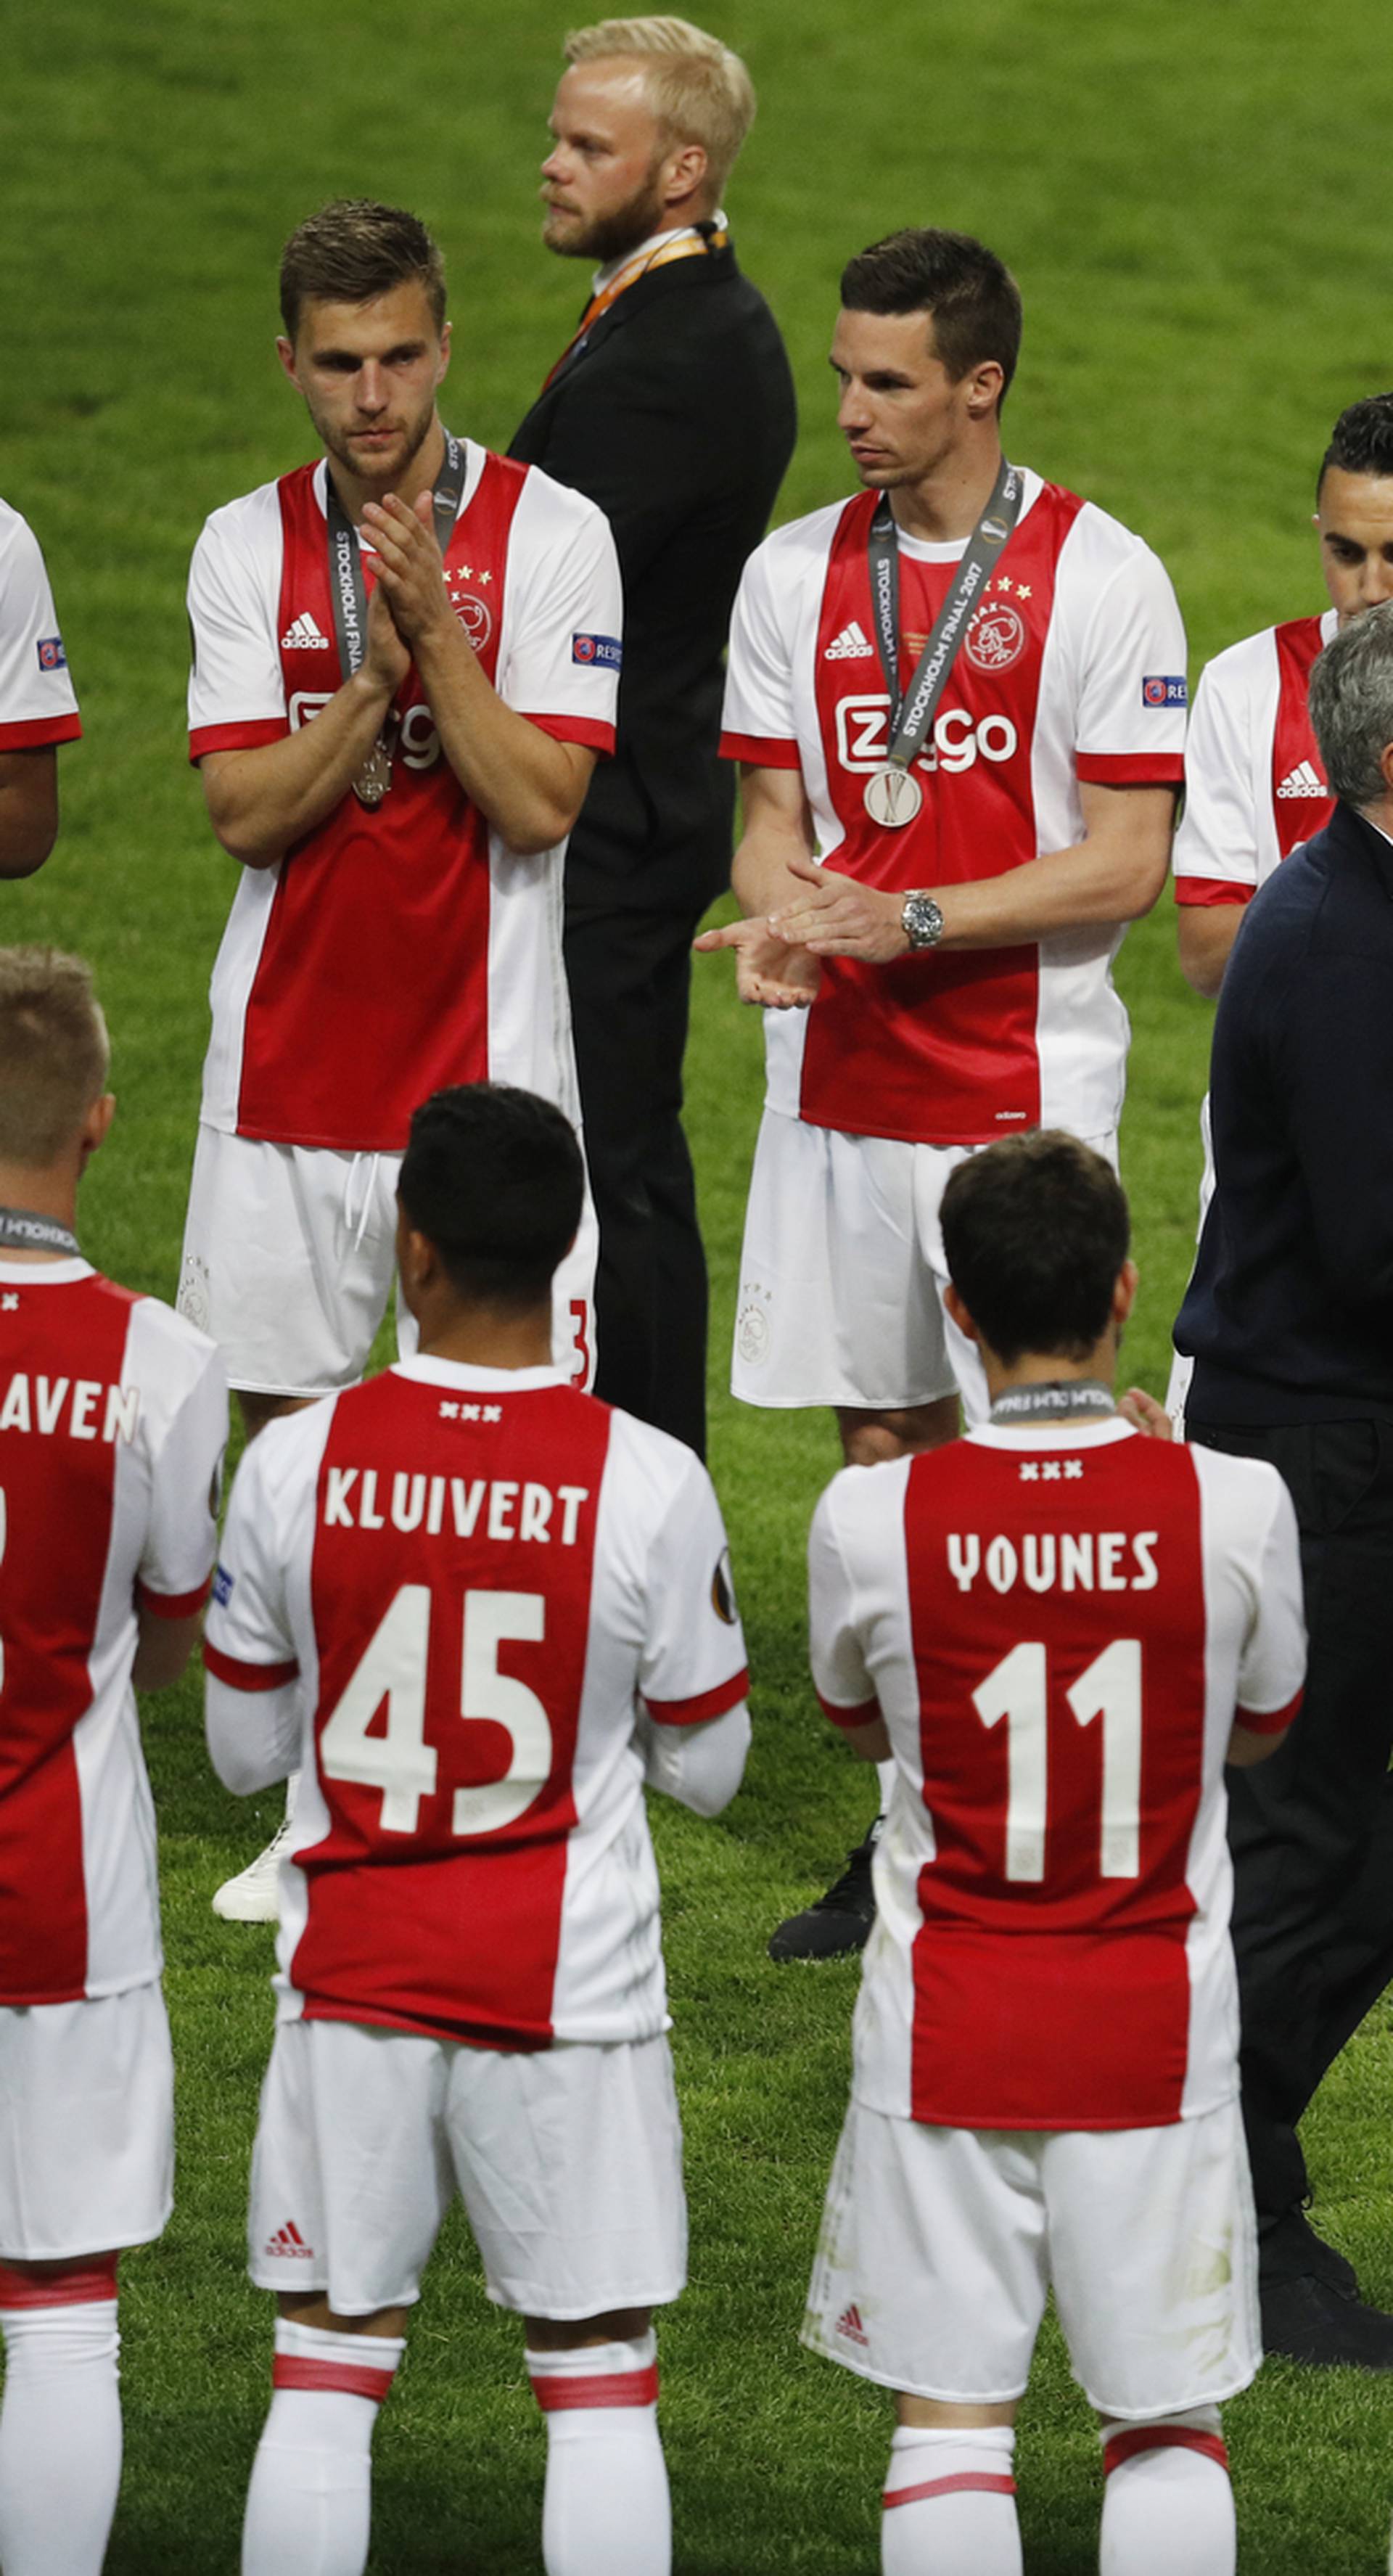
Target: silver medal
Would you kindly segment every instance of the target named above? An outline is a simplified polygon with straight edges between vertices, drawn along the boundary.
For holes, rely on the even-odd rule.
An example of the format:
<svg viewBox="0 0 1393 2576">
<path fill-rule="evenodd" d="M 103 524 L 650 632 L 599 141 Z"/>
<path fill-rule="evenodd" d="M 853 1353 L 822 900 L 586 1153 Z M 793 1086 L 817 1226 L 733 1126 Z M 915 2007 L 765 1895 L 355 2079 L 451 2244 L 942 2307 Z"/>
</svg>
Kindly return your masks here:
<svg viewBox="0 0 1393 2576">
<path fill-rule="evenodd" d="M 392 762 L 390 749 L 383 737 L 379 736 L 353 782 L 353 791 L 359 802 L 370 811 L 380 806 L 392 786 Z"/>
<path fill-rule="evenodd" d="M 919 813 L 923 800 L 922 790 L 917 780 L 898 763 L 890 762 L 867 778 L 863 794 L 865 810 L 876 823 L 884 827 L 897 829 L 908 825 Z"/>
</svg>

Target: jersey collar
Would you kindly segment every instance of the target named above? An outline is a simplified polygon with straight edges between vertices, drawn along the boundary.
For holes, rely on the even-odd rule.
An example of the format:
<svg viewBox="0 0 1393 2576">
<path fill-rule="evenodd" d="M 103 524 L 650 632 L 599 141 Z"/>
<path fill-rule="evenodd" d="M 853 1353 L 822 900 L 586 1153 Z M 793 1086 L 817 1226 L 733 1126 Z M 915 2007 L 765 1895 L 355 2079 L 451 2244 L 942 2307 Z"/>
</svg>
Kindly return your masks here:
<svg viewBox="0 0 1393 2576">
<path fill-rule="evenodd" d="M 551 1365 L 512 1369 L 461 1363 L 435 1356 L 418 1355 L 393 1363 L 393 1373 L 432 1385 L 476 1388 L 487 1391 L 519 1392 L 542 1387 L 563 1386 L 569 1383 L 569 1373 L 564 1369 Z"/>
<path fill-rule="evenodd" d="M 1073 1424 L 983 1424 L 972 1426 L 962 1436 L 976 1445 L 1001 1448 L 1038 1447 L 1058 1449 L 1111 1445 L 1121 1439 L 1140 1437 L 1133 1425 L 1121 1416 L 1085 1419 Z"/>
<path fill-rule="evenodd" d="M 69 1284 L 95 1275 L 93 1266 L 82 1257 L 72 1256 L 37 1262 L 7 1260 L 0 1254 L 0 1278 L 8 1286 Z"/>
</svg>

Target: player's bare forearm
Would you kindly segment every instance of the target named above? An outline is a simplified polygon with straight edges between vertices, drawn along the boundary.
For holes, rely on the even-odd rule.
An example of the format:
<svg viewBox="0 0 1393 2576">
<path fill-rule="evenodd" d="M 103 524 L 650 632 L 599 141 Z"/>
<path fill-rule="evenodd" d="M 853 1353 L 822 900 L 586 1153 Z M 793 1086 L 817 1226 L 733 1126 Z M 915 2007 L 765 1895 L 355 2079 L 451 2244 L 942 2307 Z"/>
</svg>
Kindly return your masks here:
<svg viewBox="0 0 1393 2576">
<path fill-rule="evenodd" d="M 1194 991 L 1205 999 L 1217 999 L 1233 944 L 1245 915 L 1245 903 L 1217 905 L 1180 905 L 1177 909 L 1177 935 L 1179 959 L 1183 975 Z"/>
<path fill-rule="evenodd" d="M 804 950 L 772 934 L 767 923 L 770 910 L 799 891 L 795 869 L 809 859 L 814 843 L 811 816 L 798 772 L 750 768 L 742 772 L 744 828 L 732 867 L 732 887 L 742 908 L 743 920 L 703 934 L 693 945 L 702 953 L 730 947 L 735 953 L 739 999 L 761 1008 L 806 1008 L 815 997 L 822 973 L 816 961 Z"/>
<path fill-rule="evenodd" d="M 131 1676 L 136 1689 L 151 1691 L 169 1687 L 181 1677 L 197 1641 L 201 1625 L 201 1613 L 173 1619 L 154 1613 L 142 1603 L 137 1608 L 138 1642 Z"/>
<path fill-rule="evenodd" d="M 869 1763 L 879 1763 L 892 1758 L 893 1749 L 887 1725 L 882 1715 L 864 1724 L 844 1729 L 844 1739 L 856 1756 Z"/>
<path fill-rule="evenodd" d="M 0 753 L 0 878 L 18 879 L 36 872 L 49 854 L 56 838 L 58 819 L 56 755 L 52 745 Z"/>
<path fill-rule="evenodd" d="M 217 838 L 230 855 L 254 870 L 268 867 L 327 817 L 349 791 L 381 732 L 394 687 L 364 664 L 311 721 L 274 743 L 249 749 L 209 752 L 200 764 L 206 803 Z"/>
<path fill-rule="evenodd" d="M 462 787 L 512 851 L 523 857 L 543 852 L 566 838 L 578 816 L 595 765 L 595 754 L 582 745 L 553 739 L 531 720 L 507 707 L 484 673 L 454 612 L 447 607 L 448 623 L 414 639 L 416 663 L 446 759 Z"/>
</svg>

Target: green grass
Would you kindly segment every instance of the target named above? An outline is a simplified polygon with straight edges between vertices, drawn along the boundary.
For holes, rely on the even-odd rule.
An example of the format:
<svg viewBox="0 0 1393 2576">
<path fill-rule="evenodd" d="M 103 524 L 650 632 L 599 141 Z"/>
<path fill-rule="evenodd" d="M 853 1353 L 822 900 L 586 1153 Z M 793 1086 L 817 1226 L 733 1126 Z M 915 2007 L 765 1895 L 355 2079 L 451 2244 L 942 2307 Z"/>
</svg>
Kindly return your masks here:
<svg viewBox="0 0 1393 2576">
<path fill-rule="evenodd" d="M 502 445 L 569 330 L 584 278 L 539 251 L 534 190 L 564 11 L 525 0 L 503 12 L 426 0 L 395 18 L 351 0 L 146 0 L 137 14 L 78 0 L 9 0 L 0 109 L 5 375 L 0 490 L 32 517 L 48 552 L 88 737 L 63 757 L 64 838 L 41 878 L 0 891 L 0 936 L 56 938 L 93 956 L 115 1033 L 119 1123 L 87 1186 L 83 1229 L 94 1258 L 135 1285 L 172 1294 L 206 1023 L 205 982 L 233 883 L 183 758 L 184 566 L 204 513 L 304 454 L 303 424 L 271 351 L 277 251 L 292 223 L 330 193 L 373 193 L 416 205 L 450 259 L 457 343 L 446 417 Z M 1174 0 L 1162 11 L 1072 0 L 981 0 L 969 11 L 886 0 L 874 19 L 835 0 L 731 0 L 716 23 L 749 57 L 763 105 L 730 205 L 742 255 L 785 325 L 805 423 L 780 515 L 812 507 L 848 487 L 825 366 L 839 267 L 850 251 L 905 220 L 975 229 L 1012 261 L 1027 299 L 1025 362 L 1006 417 L 1011 452 L 1107 505 L 1154 542 L 1176 578 L 1198 662 L 1241 632 L 1321 603 L 1309 509 L 1314 466 L 1337 408 L 1393 379 L 1382 138 L 1393 91 L 1384 9 L 1356 0 L 1316 21 L 1280 0 Z M 759 1027 L 735 1008 L 726 961 L 705 960 L 697 975 L 689 1112 L 713 1268 L 712 1462 L 727 1510 L 752 1651 L 758 1736 L 747 1790 L 716 1827 L 657 1812 L 692 2202 L 693 2286 L 662 2331 L 679 2576 L 854 2576 L 875 2566 L 885 2399 L 801 2352 L 794 2340 L 845 2083 L 853 1969 L 774 1972 L 762 1951 L 769 1926 L 816 1887 L 865 1820 L 868 1786 L 813 1712 L 803 1670 L 802 1543 L 812 1499 L 836 1460 L 824 1420 L 740 1413 L 723 1393 L 739 1223 L 760 1090 Z M 206 1897 L 275 1817 L 234 1808 L 207 1771 L 192 1683 L 147 1710 L 163 1829 L 168 1975 L 181 2077 L 179 2205 L 165 2240 L 126 2266 L 126 2484 L 109 2564 L 115 2576 L 234 2570 L 243 2487 L 266 2397 L 270 2310 L 241 2270 L 246 2163 L 270 2022 L 268 1937 L 217 1925 Z M 510 2323 L 487 2306 L 466 2238 L 447 2232 L 377 2444 L 374 2576 L 535 2571 L 543 2444 Z M 1271 2368 L 1229 2414 L 1246 2576 L 1352 2576 L 1386 2564 L 1393 2385 Z M 1168 906 L 1129 937 L 1119 974 L 1136 1030 L 1124 1148 L 1144 1282 L 1128 1362 L 1158 1392 L 1192 1240 L 1208 1012 L 1180 984 Z M 1322 2218 L 1378 2298 L 1393 2305 L 1389 2122 L 1393 2027 L 1380 2011 L 1329 2079 L 1308 2129 Z M 1030 2576 L 1077 2576 L 1093 2564 L 1099 2484 L 1095 2437 L 1051 2327 L 1022 2423 L 1021 2506 Z"/>
</svg>

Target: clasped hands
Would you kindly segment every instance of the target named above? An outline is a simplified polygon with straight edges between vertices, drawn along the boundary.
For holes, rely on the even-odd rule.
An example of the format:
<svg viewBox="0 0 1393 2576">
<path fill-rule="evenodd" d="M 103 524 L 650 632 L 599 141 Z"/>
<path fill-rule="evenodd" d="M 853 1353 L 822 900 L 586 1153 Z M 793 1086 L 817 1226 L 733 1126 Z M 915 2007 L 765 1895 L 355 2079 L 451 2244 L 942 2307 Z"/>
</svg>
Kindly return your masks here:
<svg viewBox="0 0 1393 2576">
<path fill-rule="evenodd" d="M 379 682 L 395 692 L 413 659 L 452 630 L 463 635 L 446 591 L 444 562 L 434 533 L 433 494 L 427 490 L 410 506 L 394 494 L 366 505 L 362 515 L 363 531 L 376 553 L 375 576 L 367 617 L 367 665 Z"/>
<path fill-rule="evenodd" d="M 871 888 L 802 856 L 787 859 L 786 871 L 805 888 L 767 915 L 756 915 L 701 935 L 693 945 L 701 953 L 729 947 L 735 951 L 738 997 L 747 1003 L 773 1009 L 808 1008 L 820 986 L 822 957 L 843 956 L 874 964 L 887 964 L 910 953 L 910 944 L 902 923 L 903 893 Z"/>
</svg>

